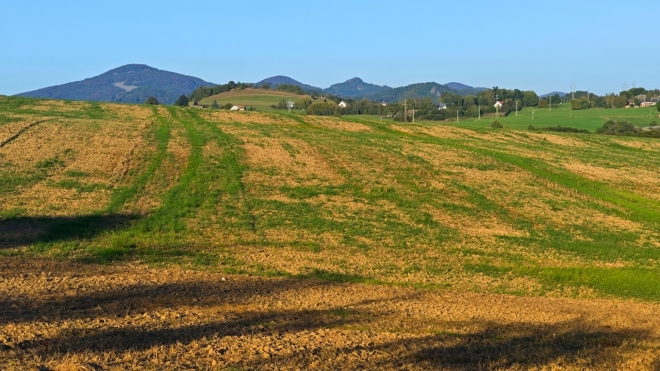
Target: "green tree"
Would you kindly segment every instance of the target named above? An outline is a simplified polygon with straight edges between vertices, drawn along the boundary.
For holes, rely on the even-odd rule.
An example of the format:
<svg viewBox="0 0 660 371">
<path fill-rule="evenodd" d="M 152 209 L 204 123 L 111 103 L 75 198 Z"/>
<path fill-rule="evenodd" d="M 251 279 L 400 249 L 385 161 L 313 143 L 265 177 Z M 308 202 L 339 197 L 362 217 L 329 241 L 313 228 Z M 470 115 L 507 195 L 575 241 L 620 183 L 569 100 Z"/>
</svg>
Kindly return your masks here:
<svg viewBox="0 0 660 371">
<path fill-rule="evenodd" d="M 188 106 L 189 102 L 188 97 L 185 95 L 181 95 L 174 104 L 174 105 L 183 107 Z"/>
<path fill-rule="evenodd" d="M 539 100 L 538 105 L 539 108 L 547 108 L 548 106 L 548 100 L 545 98 L 543 98 Z"/>
<path fill-rule="evenodd" d="M 617 108 L 622 108 L 626 106 L 627 104 L 627 97 L 625 96 L 619 96 L 614 99 L 614 107 Z"/>
<path fill-rule="evenodd" d="M 146 99 L 145 104 L 152 105 L 159 105 L 159 104 L 158 100 L 154 97 L 152 96 L 150 96 Z"/>
<path fill-rule="evenodd" d="M 261 88 L 264 90 L 270 90 L 271 87 L 269 83 L 265 83 L 261 85 Z"/>
<path fill-rule="evenodd" d="M 214 100 L 211 106 L 214 109 L 218 109 L 220 108 L 219 105 L 216 100 Z"/>
<path fill-rule="evenodd" d="M 537 94 L 533 91 L 525 91 L 523 95 L 523 103 L 525 107 L 529 107 L 538 105 L 539 103 L 539 98 Z"/>
</svg>

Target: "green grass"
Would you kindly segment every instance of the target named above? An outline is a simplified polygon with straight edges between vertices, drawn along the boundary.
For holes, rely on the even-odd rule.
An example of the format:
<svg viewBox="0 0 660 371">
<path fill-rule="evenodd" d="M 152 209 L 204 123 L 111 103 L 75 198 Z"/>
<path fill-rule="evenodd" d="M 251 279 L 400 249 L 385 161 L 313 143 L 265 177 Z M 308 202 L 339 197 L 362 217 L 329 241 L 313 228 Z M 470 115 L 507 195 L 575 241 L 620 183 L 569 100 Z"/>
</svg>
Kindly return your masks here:
<svg viewBox="0 0 660 371">
<path fill-rule="evenodd" d="M 496 120 L 503 124 L 504 128 L 519 130 L 527 130 L 530 125 L 540 129 L 551 126 L 562 126 L 588 130 L 592 133 L 609 120 L 620 121 L 626 121 L 639 127 L 646 127 L 653 121 L 660 123 L 659 113 L 655 107 L 647 108 L 570 110 L 568 103 L 555 108 L 545 108 L 541 109 L 533 107 L 521 109 L 516 117 L 515 111 L 511 113 L 506 117 L 483 117 L 479 120 L 478 118 L 460 117 L 458 124 L 455 119 L 448 119 L 440 122 L 447 125 L 471 128 L 491 128 L 492 122 Z M 347 115 L 346 119 L 367 118 L 375 121 L 390 122 L 393 120 L 370 116 Z M 429 122 L 417 120 L 417 124 L 436 124 L 436 121 Z"/>
</svg>

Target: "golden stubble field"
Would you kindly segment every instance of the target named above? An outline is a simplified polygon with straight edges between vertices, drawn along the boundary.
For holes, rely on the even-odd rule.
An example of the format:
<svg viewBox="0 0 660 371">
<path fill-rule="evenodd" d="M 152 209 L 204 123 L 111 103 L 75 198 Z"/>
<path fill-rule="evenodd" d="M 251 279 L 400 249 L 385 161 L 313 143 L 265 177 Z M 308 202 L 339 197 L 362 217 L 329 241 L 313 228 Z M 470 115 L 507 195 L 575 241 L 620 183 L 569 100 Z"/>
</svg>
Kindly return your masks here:
<svg viewBox="0 0 660 371">
<path fill-rule="evenodd" d="M 652 140 L 457 128 L 442 124 L 415 125 L 263 113 L 208 111 L 124 105 L 26 100 L 0 111 L 11 122 L 0 125 L 0 298 L 0 369 L 51 369 L 55 370 L 170 369 L 658 369 L 660 357 L 655 281 L 623 283 L 626 277 L 657 274 L 660 235 L 652 216 L 610 195 L 652 206 L 658 199 L 658 142 Z"/>
</svg>

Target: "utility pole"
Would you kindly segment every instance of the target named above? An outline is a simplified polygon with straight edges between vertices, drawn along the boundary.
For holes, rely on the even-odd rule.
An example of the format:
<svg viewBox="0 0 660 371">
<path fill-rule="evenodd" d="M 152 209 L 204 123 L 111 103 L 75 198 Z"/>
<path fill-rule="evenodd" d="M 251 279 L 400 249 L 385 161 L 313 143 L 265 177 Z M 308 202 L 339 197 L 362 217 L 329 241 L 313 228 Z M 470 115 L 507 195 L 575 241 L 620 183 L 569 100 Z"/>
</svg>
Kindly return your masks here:
<svg viewBox="0 0 660 371">
<path fill-rule="evenodd" d="M 518 100 L 516 100 L 516 118 L 518 115 Z"/>
<path fill-rule="evenodd" d="M 626 83 L 624 83 L 623 88 L 624 91 L 627 91 L 628 89 L 628 84 Z"/>
<path fill-rule="evenodd" d="M 575 87 L 575 83 L 572 83 L 571 86 L 571 100 L 575 99 L 574 98 Z"/>
<path fill-rule="evenodd" d="M 404 120 L 402 121 L 407 122 L 407 99 L 405 99 L 404 102 Z"/>
<path fill-rule="evenodd" d="M 478 119 L 479 121 L 481 117 L 480 112 L 481 112 L 480 105 L 478 105 L 478 109 L 479 107 L 478 112 Z"/>
<path fill-rule="evenodd" d="M 549 105 L 550 109 L 549 109 L 551 113 L 552 107 L 552 96 L 550 96 L 549 99 L 549 103 L 550 103 Z"/>
<path fill-rule="evenodd" d="M 413 103 L 412 121 L 413 124 L 415 121 L 415 112 L 416 100 L 414 100 Z"/>
<path fill-rule="evenodd" d="M 289 114 L 291 113 L 291 109 L 292 103 L 291 105 L 291 101 L 290 98 L 287 104 L 288 108 L 288 112 Z"/>
<path fill-rule="evenodd" d="M 532 120 L 534 120 L 534 112 L 536 111 L 532 110 Z"/>
</svg>

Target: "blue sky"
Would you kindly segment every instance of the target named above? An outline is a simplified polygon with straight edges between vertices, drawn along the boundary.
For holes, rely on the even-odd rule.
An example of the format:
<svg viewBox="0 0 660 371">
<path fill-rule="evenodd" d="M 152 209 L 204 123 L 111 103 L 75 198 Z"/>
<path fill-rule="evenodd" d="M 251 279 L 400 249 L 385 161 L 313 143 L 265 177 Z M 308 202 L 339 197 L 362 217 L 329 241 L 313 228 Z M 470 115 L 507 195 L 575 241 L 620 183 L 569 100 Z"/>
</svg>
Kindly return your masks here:
<svg viewBox="0 0 660 371">
<path fill-rule="evenodd" d="M 142 63 L 161 69 L 191 75 L 216 83 L 233 81 L 254 82 L 275 75 L 287 75 L 305 83 L 324 88 L 357 76 L 368 82 L 392 86 L 431 81 L 445 83 L 454 81 L 476 86 L 530 89 L 541 94 L 556 90 L 569 91 L 572 82 L 581 90 L 589 89 L 599 94 L 622 90 L 623 84 L 660 88 L 660 36 L 657 25 L 660 6 L 657 2 L 521 1 L 342 1 L 325 2 L 297 1 L 188 2 L 176 1 L 130 2 L 126 1 L 101 2 L 85 1 L 48 2 L 25 0 L 4 3 L 1 8 L 0 71 L 0 93 L 9 95 L 95 76 L 123 64 Z"/>
</svg>

